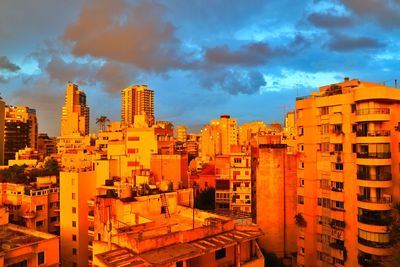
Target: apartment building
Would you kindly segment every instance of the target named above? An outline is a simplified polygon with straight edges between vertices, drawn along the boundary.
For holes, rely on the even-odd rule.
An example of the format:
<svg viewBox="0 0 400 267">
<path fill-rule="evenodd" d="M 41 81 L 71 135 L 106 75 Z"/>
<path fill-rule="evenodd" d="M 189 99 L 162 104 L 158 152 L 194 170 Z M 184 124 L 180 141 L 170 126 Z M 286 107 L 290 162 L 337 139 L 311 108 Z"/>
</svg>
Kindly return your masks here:
<svg viewBox="0 0 400 267">
<path fill-rule="evenodd" d="M 3 165 L 4 163 L 4 138 L 5 120 L 5 103 L 1 97 L 0 98 L 0 165 Z"/>
<path fill-rule="evenodd" d="M 149 90 L 147 85 L 133 85 L 126 88 L 121 91 L 121 122 L 123 126 L 128 127 L 136 127 L 140 128 L 145 127 L 151 127 L 154 123 L 154 90 Z"/>
<path fill-rule="evenodd" d="M 215 193 L 216 209 L 228 209 L 236 211 L 242 211 L 248 213 L 252 213 L 252 201 L 253 197 L 252 192 L 251 156 L 245 153 L 232 153 L 228 155 L 221 155 L 216 157 L 215 164 L 215 183 L 216 189 Z"/>
<path fill-rule="evenodd" d="M 321 87 L 319 92 L 313 92 L 309 96 L 296 98 L 296 124 L 298 151 L 298 196 L 297 203 L 299 234 L 297 243 L 298 247 L 298 265 L 303 266 L 372 266 L 387 259 L 392 252 L 391 248 L 392 244 L 389 231 L 391 218 L 390 214 L 393 204 L 399 201 L 400 195 L 399 145 L 400 137 L 399 127 L 400 117 L 400 90 L 380 84 L 346 79 L 342 82 Z"/>
</svg>

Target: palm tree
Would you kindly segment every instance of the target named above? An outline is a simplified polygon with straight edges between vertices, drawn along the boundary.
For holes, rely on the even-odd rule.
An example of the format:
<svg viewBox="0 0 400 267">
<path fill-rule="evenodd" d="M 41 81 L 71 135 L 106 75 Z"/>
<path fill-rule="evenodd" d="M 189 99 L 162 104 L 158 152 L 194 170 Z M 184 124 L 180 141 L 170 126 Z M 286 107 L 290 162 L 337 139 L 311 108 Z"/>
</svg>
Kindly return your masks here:
<svg viewBox="0 0 400 267">
<path fill-rule="evenodd" d="M 105 116 L 104 115 L 100 116 L 100 117 L 96 119 L 96 125 L 97 123 L 99 127 L 99 131 L 104 131 L 106 127 L 106 123 L 111 121 Z"/>
</svg>

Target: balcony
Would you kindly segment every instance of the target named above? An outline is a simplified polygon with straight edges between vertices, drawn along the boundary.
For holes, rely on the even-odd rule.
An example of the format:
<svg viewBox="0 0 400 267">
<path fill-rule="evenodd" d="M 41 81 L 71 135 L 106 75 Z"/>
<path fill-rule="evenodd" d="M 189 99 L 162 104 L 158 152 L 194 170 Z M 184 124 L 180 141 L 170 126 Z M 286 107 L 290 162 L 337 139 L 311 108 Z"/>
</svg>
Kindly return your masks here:
<svg viewBox="0 0 400 267">
<path fill-rule="evenodd" d="M 360 165 L 391 165 L 392 162 L 391 157 L 391 152 L 358 152 L 357 154 L 357 158 L 356 163 Z"/>
<path fill-rule="evenodd" d="M 360 251 L 373 255 L 383 256 L 392 254 L 392 248 L 391 250 L 392 244 L 389 242 L 384 243 L 382 242 L 377 242 L 364 239 L 360 237 L 358 237 L 358 247 Z"/>
<path fill-rule="evenodd" d="M 358 185 L 362 187 L 379 188 L 387 188 L 392 186 L 392 174 L 388 172 L 377 174 L 372 174 L 365 172 L 359 172 L 357 173 Z"/>
<path fill-rule="evenodd" d="M 390 141 L 390 137 L 391 133 L 390 130 L 380 130 L 370 131 L 358 130 L 356 133 L 356 143 L 389 143 Z"/>
<path fill-rule="evenodd" d="M 393 220 L 393 218 L 389 216 L 375 217 L 370 217 L 359 215 L 358 218 L 358 222 L 359 222 L 370 225 L 381 226 L 387 226 L 391 224 Z"/>
<path fill-rule="evenodd" d="M 368 108 L 366 109 L 360 109 L 356 111 L 356 119 L 355 117 L 356 122 L 371 121 L 386 121 L 390 120 L 390 109 L 388 108 Z"/>
<path fill-rule="evenodd" d="M 390 195 L 382 197 L 376 198 L 378 197 L 371 197 L 358 194 L 357 197 L 358 203 L 358 207 L 361 208 L 371 210 L 390 210 L 391 208 L 392 198 Z"/>
<path fill-rule="evenodd" d="M 27 211 L 21 215 L 23 218 L 28 219 L 32 219 L 36 217 L 36 212 L 34 211 Z"/>
</svg>

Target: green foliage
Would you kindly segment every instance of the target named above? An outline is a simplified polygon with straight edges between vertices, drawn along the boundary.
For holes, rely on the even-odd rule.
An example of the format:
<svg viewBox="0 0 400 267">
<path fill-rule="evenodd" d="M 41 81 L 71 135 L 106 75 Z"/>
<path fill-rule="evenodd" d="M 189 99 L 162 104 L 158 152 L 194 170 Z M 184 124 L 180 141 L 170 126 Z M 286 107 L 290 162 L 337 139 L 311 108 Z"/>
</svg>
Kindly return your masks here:
<svg viewBox="0 0 400 267">
<path fill-rule="evenodd" d="M 204 210 L 213 210 L 215 207 L 215 188 L 211 187 L 210 187 L 203 190 L 201 190 L 196 193 L 195 202 L 195 208 L 196 208 Z"/>
</svg>

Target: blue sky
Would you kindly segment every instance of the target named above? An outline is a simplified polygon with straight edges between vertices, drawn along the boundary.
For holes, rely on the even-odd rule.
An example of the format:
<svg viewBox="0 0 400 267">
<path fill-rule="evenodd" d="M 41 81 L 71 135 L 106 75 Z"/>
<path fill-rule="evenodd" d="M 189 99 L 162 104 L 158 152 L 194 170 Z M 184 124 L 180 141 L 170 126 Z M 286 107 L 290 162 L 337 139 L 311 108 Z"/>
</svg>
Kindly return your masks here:
<svg viewBox="0 0 400 267">
<path fill-rule="evenodd" d="M 255 120 L 281 121 L 284 113 L 294 107 L 296 96 L 305 95 L 323 85 L 340 81 L 346 76 L 393 86 L 395 78 L 400 80 L 400 0 L 395 0 L 281 1 L 253 0 L 241 1 L 223 0 L 204 1 L 200 0 L 106 1 L 0 0 L 0 92 L 6 103 L 14 105 L 26 105 L 37 109 L 40 131 L 55 135 L 59 134 L 59 119 L 64 97 L 65 84 L 69 81 L 75 82 L 87 93 L 91 114 L 91 131 L 97 131 L 94 118 L 105 115 L 114 120 L 120 120 L 120 89 L 132 84 L 146 84 L 155 91 L 156 120 L 171 120 L 175 125 L 184 124 L 193 130 L 197 130 L 211 119 L 223 114 L 230 114 L 242 123 Z"/>
</svg>

